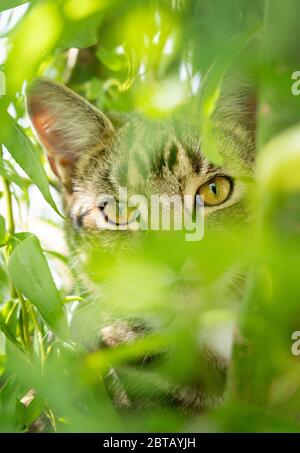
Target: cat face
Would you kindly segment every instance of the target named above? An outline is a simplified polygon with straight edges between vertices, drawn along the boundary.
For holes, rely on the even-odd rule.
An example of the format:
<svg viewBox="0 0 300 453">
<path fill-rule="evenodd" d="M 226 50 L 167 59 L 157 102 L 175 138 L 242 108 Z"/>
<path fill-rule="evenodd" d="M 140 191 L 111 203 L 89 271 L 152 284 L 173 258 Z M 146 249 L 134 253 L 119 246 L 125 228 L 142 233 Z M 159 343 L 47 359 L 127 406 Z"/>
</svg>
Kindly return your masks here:
<svg viewBox="0 0 300 453">
<path fill-rule="evenodd" d="M 149 200 L 153 194 L 168 196 L 177 196 L 177 201 L 189 195 L 191 212 L 195 210 L 197 194 L 204 200 L 205 232 L 215 232 L 244 223 L 249 218 L 249 183 L 252 179 L 255 147 L 253 135 L 243 120 L 244 102 L 240 106 L 235 102 L 233 114 L 226 109 L 214 116 L 212 131 L 217 149 L 223 160 L 221 167 L 211 164 L 205 154 L 200 133 L 192 118 L 173 118 L 162 121 L 147 120 L 138 115 L 123 118 L 113 115 L 107 117 L 69 89 L 46 79 L 37 79 L 28 90 L 27 100 L 28 112 L 39 140 L 46 149 L 51 167 L 62 183 L 62 193 L 67 217 L 67 234 L 78 278 L 84 289 L 93 296 L 88 309 L 82 308 L 74 318 L 73 325 L 76 337 L 90 345 L 98 345 L 99 330 L 102 344 L 112 346 L 124 342 L 130 342 L 141 335 L 169 326 L 171 318 L 178 319 L 176 313 L 184 313 L 187 301 L 190 313 L 195 305 L 195 313 L 226 292 L 224 286 L 216 285 L 216 293 L 198 290 L 198 281 L 203 282 L 202 274 L 206 267 L 204 262 L 199 262 L 198 248 L 188 249 L 186 253 L 178 252 L 178 242 L 173 242 L 167 253 L 175 253 L 174 262 L 183 269 L 180 278 L 180 291 L 174 282 L 176 278 L 169 272 L 170 256 L 160 257 L 164 249 L 156 243 L 154 250 L 150 243 L 152 256 L 160 259 L 145 265 L 145 261 L 129 262 L 121 258 L 109 271 L 111 254 L 124 258 L 121 252 L 138 249 L 138 245 L 148 234 L 142 230 L 115 229 L 115 225 L 121 226 L 137 222 L 130 211 L 124 215 L 122 209 L 114 210 L 113 200 L 121 201 L 119 187 L 126 188 L 129 196 L 138 194 Z M 210 352 L 205 360 L 212 363 L 212 370 L 224 376 L 225 365 Z M 96 255 L 94 245 L 99 245 L 110 254 Z M 203 403 L 203 394 L 201 389 L 201 398 L 192 392 L 191 399 Z M 96 256 L 91 266 L 86 266 L 87 256 Z M 223 281 L 225 286 L 231 283 L 231 275 Z M 160 260 L 165 258 L 168 266 L 163 267 Z M 187 329 L 191 323 L 187 320 Z"/>
<path fill-rule="evenodd" d="M 190 119 L 175 118 L 158 122 L 144 119 L 137 114 L 124 120 L 115 116 L 107 117 L 73 92 L 63 86 L 46 79 L 37 79 L 29 89 L 27 98 L 28 112 L 37 135 L 47 151 L 50 164 L 54 172 L 61 180 L 66 211 L 73 227 L 82 234 L 88 233 L 97 234 L 107 247 L 114 248 L 124 234 L 128 234 L 128 225 L 137 223 L 130 230 L 139 229 L 141 212 L 131 209 L 122 211 L 119 188 L 126 188 L 129 197 L 138 194 L 149 200 L 152 194 L 172 196 L 177 195 L 181 200 L 186 194 L 192 200 L 188 208 L 193 211 L 197 194 L 203 199 L 206 228 L 222 229 L 234 217 L 238 223 L 248 218 L 248 206 L 247 191 L 253 174 L 254 146 L 253 136 L 237 119 L 233 119 L 228 113 L 216 116 L 213 122 L 213 133 L 218 151 L 224 160 L 221 166 L 212 165 L 203 153 L 201 139 L 197 128 Z"/>
</svg>

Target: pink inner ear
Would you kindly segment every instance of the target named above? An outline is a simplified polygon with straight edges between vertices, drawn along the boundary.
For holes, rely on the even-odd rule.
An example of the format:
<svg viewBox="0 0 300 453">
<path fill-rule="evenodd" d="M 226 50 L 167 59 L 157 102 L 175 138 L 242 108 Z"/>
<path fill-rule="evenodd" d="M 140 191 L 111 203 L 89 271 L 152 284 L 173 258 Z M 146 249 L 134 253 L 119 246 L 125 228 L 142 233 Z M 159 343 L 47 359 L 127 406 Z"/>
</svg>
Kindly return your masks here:
<svg viewBox="0 0 300 453">
<path fill-rule="evenodd" d="M 54 159 L 48 155 L 48 160 L 51 168 L 54 174 L 58 177 L 59 177 L 59 175 L 56 164 Z"/>
<path fill-rule="evenodd" d="M 28 107 L 29 114 L 33 125 L 43 146 L 46 148 L 50 165 L 55 174 L 59 176 L 57 169 L 57 165 L 64 167 L 73 167 L 77 159 L 76 153 L 69 150 L 62 132 L 60 132 L 55 128 L 55 124 L 61 120 L 52 113 L 51 114 L 47 106 L 42 105 L 39 98 L 32 96 L 29 100 Z"/>
</svg>

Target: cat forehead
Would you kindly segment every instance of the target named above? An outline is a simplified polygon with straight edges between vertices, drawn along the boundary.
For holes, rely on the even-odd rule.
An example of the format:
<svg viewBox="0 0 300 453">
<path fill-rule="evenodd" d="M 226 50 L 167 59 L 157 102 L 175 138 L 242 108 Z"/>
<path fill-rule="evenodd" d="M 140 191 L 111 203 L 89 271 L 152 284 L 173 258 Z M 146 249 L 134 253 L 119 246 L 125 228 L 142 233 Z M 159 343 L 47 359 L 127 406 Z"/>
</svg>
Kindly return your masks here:
<svg viewBox="0 0 300 453">
<path fill-rule="evenodd" d="M 76 179 L 79 186 L 92 188 L 97 191 L 118 186 L 130 186 L 137 189 L 140 185 L 145 188 L 145 183 L 151 186 L 161 184 L 163 179 L 167 184 L 182 183 L 183 179 L 194 172 L 199 172 L 204 159 L 200 149 L 200 142 L 191 135 L 184 137 L 177 132 L 173 124 L 169 122 L 156 124 L 148 123 L 135 119 L 122 126 L 115 135 L 113 140 L 104 148 L 100 146 L 92 149 L 85 153 L 78 163 Z"/>
<path fill-rule="evenodd" d="M 76 183 L 81 191 L 88 191 L 94 194 L 101 192 L 116 193 L 119 187 L 127 187 L 136 193 L 183 193 L 189 181 L 195 177 L 199 177 L 199 182 L 204 181 L 218 173 L 241 172 L 241 167 L 251 167 L 251 162 L 247 162 L 249 151 L 249 137 L 235 125 L 225 124 L 215 126 L 214 132 L 219 149 L 224 158 L 224 165 L 220 167 L 213 166 L 202 152 L 201 134 L 187 121 L 177 122 L 171 121 L 157 122 L 143 121 L 139 118 L 133 118 L 119 129 L 111 142 L 88 150 L 82 157 L 77 166 Z"/>
</svg>

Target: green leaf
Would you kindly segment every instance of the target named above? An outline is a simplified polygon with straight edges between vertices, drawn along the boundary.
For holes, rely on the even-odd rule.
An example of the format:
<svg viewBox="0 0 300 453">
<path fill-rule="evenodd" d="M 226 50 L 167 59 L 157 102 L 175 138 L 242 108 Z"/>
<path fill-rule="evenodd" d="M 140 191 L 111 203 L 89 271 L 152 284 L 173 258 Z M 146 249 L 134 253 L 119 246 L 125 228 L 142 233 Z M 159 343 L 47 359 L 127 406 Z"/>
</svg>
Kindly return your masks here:
<svg viewBox="0 0 300 453">
<path fill-rule="evenodd" d="M 40 417 L 45 406 L 43 400 L 39 397 L 35 397 L 31 402 L 27 408 L 25 410 L 25 414 L 24 412 L 25 418 L 26 425 L 29 426 L 36 420 Z"/>
<path fill-rule="evenodd" d="M 203 152 L 210 161 L 216 165 L 222 165 L 223 159 L 219 151 L 211 119 L 217 105 L 221 92 L 222 83 L 227 72 L 230 67 L 238 58 L 243 50 L 247 45 L 258 33 L 260 29 L 260 25 L 259 24 L 234 36 L 227 42 L 225 47 L 210 67 L 205 76 L 202 83 L 201 96 L 200 117 L 202 126 L 203 144 Z"/>
<path fill-rule="evenodd" d="M 4 217 L 0 215 L 0 247 L 3 242 L 4 242 L 6 233 L 6 230 L 5 219 L 3 218 Z"/>
<path fill-rule="evenodd" d="M 6 360 L 6 355 L 2 355 L 1 353 L 0 358 L 0 376 L 2 375 L 5 370 Z"/>
<path fill-rule="evenodd" d="M 32 233 L 28 232 L 18 232 L 20 233 L 16 233 L 10 238 L 9 243 L 9 244 L 13 251 L 13 249 L 14 249 L 22 242 L 26 239 L 30 237 L 34 237 L 34 235 Z"/>
<path fill-rule="evenodd" d="M 1 135 L 4 144 L 12 156 L 25 172 L 37 186 L 46 200 L 57 213 L 61 215 L 58 210 L 50 192 L 48 180 L 45 171 L 31 142 L 23 130 L 18 124 L 14 118 L 7 114 L 4 114 L 4 120 L 5 124 L 2 126 Z"/>
<path fill-rule="evenodd" d="M 9 287 L 8 275 L 4 266 L 0 260 L 0 297 L 3 301 L 7 295 Z"/>
<path fill-rule="evenodd" d="M 26 182 L 17 172 L 14 168 L 11 162 L 5 160 L 0 157 L 0 175 L 2 176 L 10 182 L 15 184 L 23 190 L 26 188 Z"/>
<path fill-rule="evenodd" d="M 51 250 L 45 250 L 45 253 L 59 260 L 66 265 L 70 264 L 69 263 L 69 261 L 68 257 L 58 252 Z"/>
<path fill-rule="evenodd" d="M 98 40 L 98 31 L 102 18 L 102 13 L 98 13 L 78 22 L 66 22 L 63 34 L 59 42 L 59 46 L 65 48 L 70 48 L 75 47 L 80 49 L 92 46 L 96 44 Z"/>
<path fill-rule="evenodd" d="M 14 250 L 10 258 L 8 265 L 9 274 L 16 288 L 26 296 L 37 308 L 47 324 L 51 328 L 60 335 L 66 334 L 67 324 L 64 308 L 57 289 L 54 282 L 46 259 L 44 255 L 38 239 L 33 235 L 19 244 Z"/>
<path fill-rule="evenodd" d="M 2 0 L 1 3 L 0 7 L 0 11 L 4 11 L 18 6 L 25 3 L 29 3 L 29 0 Z"/>
<path fill-rule="evenodd" d="M 22 347 L 20 343 L 9 326 L 0 319 L 0 331 L 2 331 L 6 337 L 20 349 L 22 350 Z"/>
<path fill-rule="evenodd" d="M 115 50 L 111 51 L 109 51 L 102 47 L 100 47 L 97 52 L 96 54 L 97 58 L 101 61 L 101 63 L 111 70 L 117 72 L 123 69 L 124 69 L 127 63 L 126 58 L 124 55 L 117 54 Z"/>
</svg>

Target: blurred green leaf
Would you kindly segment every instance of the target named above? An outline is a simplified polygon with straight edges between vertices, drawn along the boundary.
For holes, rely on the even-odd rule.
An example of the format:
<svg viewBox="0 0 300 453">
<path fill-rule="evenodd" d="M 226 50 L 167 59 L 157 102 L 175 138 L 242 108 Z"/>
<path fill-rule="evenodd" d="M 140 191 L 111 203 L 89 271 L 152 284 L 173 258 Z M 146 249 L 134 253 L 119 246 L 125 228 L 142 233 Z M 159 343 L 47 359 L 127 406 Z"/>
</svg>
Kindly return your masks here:
<svg viewBox="0 0 300 453">
<path fill-rule="evenodd" d="M 9 285 L 9 279 L 6 270 L 5 265 L 2 264 L 0 259 L 0 296 L 2 300 L 4 300 L 8 293 Z M 1 255 L 0 257 L 1 259 Z"/>
<path fill-rule="evenodd" d="M 65 314 L 62 302 L 60 299 L 59 294 L 53 280 L 49 267 L 38 240 L 34 235 L 26 239 L 15 248 L 10 258 L 8 266 L 9 274 L 16 288 L 26 296 L 37 308 L 43 317 L 46 323 L 57 333 L 62 334 L 66 334 L 67 326 Z"/>
<path fill-rule="evenodd" d="M 249 30 L 244 31 L 230 39 L 215 60 L 207 72 L 202 83 L 200 107 L 200 114 L 203 139 L 203 151 L 210 161 L 217 165 L 221 165 L 223 159 L 219 152 L 211 118 L 215 110 L 221 93 L 222 83 L 227 72 L 231 65 L 238 58 L 242 51 L 257 34 L 260 29 L 260 25 L 257 25 Z"/>
<path fill-rule="evenodd" d="M 4 217 L 0 215 L 0 247 L 3 242 L 4 242 L 6 233 L 6 226 Z"/>
<path fill-rule="evenodd" d="M 197 243 L 187 243 L 181 233 L 161 232 L 145 234 L 146 240 L 131 253 L 123 252 L 124 236 L 117 243 L 118 257 L 98 246 L 105 233 L 91 241 L 80 231 L 69 252 L 85 257 L 82 273 L 76 271 L 75 288 L 63 284 L 60 295 L 53 281 L 44 253 L 66 264 L 68 259 L 58 250 L 42 251 L 37 238 L 28 232 L 11 233 L 7 247 L 0 250 L 0 355 L 0 375 L 0 431 L 24 431 L 40 415 L 45 418 L 45 409 L 55 431 L 108 431 L 125 429 L 129 431 L 191 432 L 218 431 L 224 432 L 299 431 L 299 358 L 291 354 L 291 335 L 300 325 L 299 299 L 300 167 L 300 128 L 286 129 L 299 122 L 299 97 L 291 95 L 292 74 L 299 62 L 299 0 L 289 0 L 285 3 L 256 0 L 193 0 L 155 0 L 147 2 L 116 0 L 33 0 L 22 18 L 10 11 L 7 16 L 8 57 L 1 70 L 6 76 L 7 95 L 0 98 L 0 133 L 12 155 L 29 177 L 22 178 L 11 160 L 0 161 L 0 174 L 12 184 L 12 209 L 17 230 L 24 227 L 26 204 L 36 212 L 35 199 L 29 200 L 27 188 L 31 182 L 37 184 L 48 203 L 54 206 L 40 154 L 21 126 L 26 122 L 24 87 L 34 77 L 44 75 L 67 85 L 105 111 L 123 112 L 130 117 L 134 109 L 155 119 L 181 114 L 184 121 L 195 120 L 195 129 L 201 138 L 201 149 L 216 166 L 222 163 L 222 147 L 214 128 L 215 114 L 239 103 L 244 110 L 252 109 L 237 90 L 222 103 L 226 95 L 227 82 L 245 75 L 252 88 L 252 75 L 257 82 L 258 106 L 256 142 L 259 148 L 268 141 L 256 160 L 256 181 L 254 197 L 246 182 L 239 194 L 247 199 L 227 209 L 218 209 L 206 217 L 205 238 Z M 224 382 L 205 368 L 204 354 L 198 355 L 198 345 L 217 329 L 217 343 L 223 347 L 223 322 L 235 321 L 237 309 L 241 311 L 223 408 L 200 415 L 185 414 L 170 397 L 175 383 L 181 384 L 175 397 L 194 386 L 217 405 L 222 399 Z M 64 299 L 69 302 L 85 297 L 78 307 L 69 305 L 73 343 L 47 336 L 48 327 L 60 334 L 60 319 L 66 324 L 62 298 L 67 294 L 75 294 Z M 145 153 L 164 149 L 166 143 L 152 131 L 142 143 Z M 248 205 L 248 196 L 255 203 L 254 226 L 241 227 Z M 22 325 L 29 328 L 34 360 L 24 351 Z M 83 274 L 101 290 L 90 297 L 81 286 Z M 25 0 L 0 0 L 0 11 L 22 4 Z M 245 150 L 237 135 L 228 146 L 230 152 Z M 24 398 L 32 388 L 37 395 L 25 408 Z M 0 215 L 0 240 L 5 237 L 5 226 Z M 22 308 L 17 295 L 22 293 L 29 299 Z M 233 123 L 239 128 L 238 109 L 233 109 Z M 54 260 L 59 276 L 66 268 Z M 123 119 L 115 120 L 116 131 L 124 124 Z M 6 115 L 8 104 L 17 121 Z M 137 140 L 130 136 L 129 143 L 137 147 Z M 102 348 L 107 339 L 115 346 Z M 254 30 L 263 21 L 262 33 Z M 187 146 L 189 136 L 179 142 Z M 286 133 L 271 140 L 280 130 Z"/>
<path fill-rule="evenodd" d="M 21 90 L 25 80 L 28 81 L 35 76 L 39 66 L 47 52 L 51 51 L 57 43 L 61 35 L 63 28 L 63 20 L 60 8 L 56 1 L 48 0 L 34 2 L 30 7 L 22 19 L 17 24 L 12 34 L 10 49 L 5 63 L 6 85 L 7 99 L 14 97 L 16 92 Z"/>
<path fill-rule="evenodd" d="M 1 3 L 0 7 L 0 11 L 2 11 L 13 8 L 25 3 L 29 3 L 31 1 L 29 0 L 2 0 Z"/>
<path fill-rule="evenodd" d="M 99 60 L 108 68 L 112 71 L 119 71 L 125 67 L 126 65 L 126 57 L 123 55 L 118 54 L 115 50 L 111 51 L 109 51 L 102 47 L 100 47 L 97 52 L 96 54 Z"/>
<path fill-rule="evenodd" d="M 216 421 L 218 430 L 222 432 L 227 432 L 240 433 L 245 432 L 245 427 L 247 432 L 268 432 L 266 433 L 275 432 L 281 432 L 294 433 L 299 432 L 300 428 L 299 422 L 293 420 L 281 414 L 273 414 L 258 407 L 251 405 L 244 405 L 240 403 L 236 403 L 234 404 L 227 404 L 222 408 L 218 409 L 211 414 L 212 419 Z"/>
<path fill-rule="evenodd" d="M 10 239 L 9 244 L 12 250 L 27 238 L 33 237 L 33 234 L 28 232 L 18 232 L 20 233 L 15 233 Z"/>
<path fill-rule="evenodd" d="M 291 192 L 300 190 L 300 180 L 299 176 L 300 160 L 300 125 L 297 124 L 272 138 L 261 150 L 258 157 L 257 166 L 257 177 L 262 190 L 271 189 L 288 191 Z"/>
<path fill-rule="evenodd" d="M 66 22 L 65 27 L 59 42 L 59 46 L 63 48 L 78 48 L 80 49 L 92 46 L 97 43 L 98 37 L 98 30 L 103 16 L 98 13 L 78 22 Z"/>
<path fill-rule="evenodd" d="M 6 355 L 0 354 L 0 376 L 1 376 L 5 369 L 6 359 Z"/>
<path fill-rule="evenodd" d="M 5 124 L 0 134 L 4 144 L 12 156 L 21 167 L 37 186 L 46 200 L 58 214 L 60 214 L 51 194 L 47 177 L 44 169 L 35 149 L 23 130 L 18 124 L 15 119 L 9 115 L 5 115 Z"/>
</svg>

